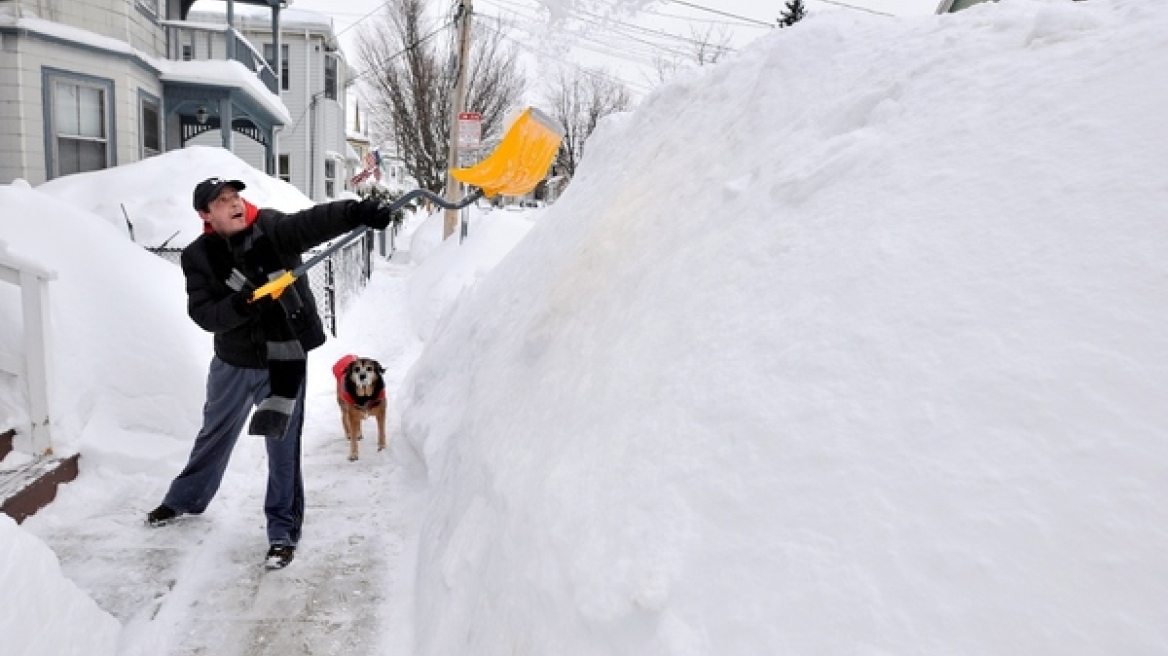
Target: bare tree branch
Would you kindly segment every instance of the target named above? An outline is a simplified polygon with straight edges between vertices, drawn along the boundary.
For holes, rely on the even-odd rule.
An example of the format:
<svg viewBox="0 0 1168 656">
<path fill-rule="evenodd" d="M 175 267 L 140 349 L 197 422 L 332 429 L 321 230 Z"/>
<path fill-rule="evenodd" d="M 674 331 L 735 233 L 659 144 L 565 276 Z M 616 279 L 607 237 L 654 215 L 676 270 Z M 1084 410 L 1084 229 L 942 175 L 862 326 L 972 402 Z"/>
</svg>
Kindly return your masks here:
<svg viewBox="0 0 1168 656">
<path fill-rule="evenodd" d="M 627 110 L 630 105 L 630 94 L 624 85 L 600 71 L 578 69 L 561 70 L 547 99 L 550 113 L 565 128 L 565 135 L 554 164 L 557 171 L 569 177 L 573 176 L 583 155 L 585 143 L 603 117 L 613 113 Z"/>
<path fill-rule="evenodd" d="M 669 57 L 655 56 L 653 61 L 658 83 L 665 82 L 675 74 L 680 69 L 716 63 L 734 50 L 729 45 L 731 38 L 730 34 L 724 26 L 710 26 L 703 30 L 691 28 L 690 49 L 688 57 Z"/>
<path fill-rule="evenodd" d="M 454 60 L 450 39 L 430 38 L 443 28 L 425 17 L 425 0 L 389 0 L 380 20 L 358 37 L 358 60 L 368 72 L 369 94 L 367 112 L 375 129 L 393 139 L 408 173 L 424 188 L 439 194 L 445 185 L 450 134 L 450 108 L 453 101 L 453 72 L 447 69 Z M 517 63 L 517 48 L 506 43 L 503 27 L 476 16 L 472 28 L 472 41 L 467 82 L 467 109 L 482 113 L 484 135 L 499 133 L 506 110 L 518 103 L 523 92 L 523 78 Z"/>
</svg>

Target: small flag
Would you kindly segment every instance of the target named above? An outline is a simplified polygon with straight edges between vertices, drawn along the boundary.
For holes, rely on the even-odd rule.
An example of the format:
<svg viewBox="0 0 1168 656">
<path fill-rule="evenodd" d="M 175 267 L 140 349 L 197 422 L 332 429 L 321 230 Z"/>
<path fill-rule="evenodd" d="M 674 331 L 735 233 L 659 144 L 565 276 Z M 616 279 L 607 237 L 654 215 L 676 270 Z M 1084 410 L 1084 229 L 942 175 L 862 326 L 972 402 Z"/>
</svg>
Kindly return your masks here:
<svg viewBox="0 0 1168 656">
<path fill-rule="evenodd" d="M 366 163 L 367 169 L 372 168 L 374 177 L 377 181 L 381 181 L 381 158 L 378 150 L 373 150 L 366 154 Z"/>
<path fill-rule="evenodd" d="M 354 186 L 364 181 L 372 174 L 378 182 L 381 180 L 381 161 L 379 153 L 376 149 L 367 153 L 365 157 L 365 169 L 360 172 L 351 179 L 350 185 Z"/>
</svg>

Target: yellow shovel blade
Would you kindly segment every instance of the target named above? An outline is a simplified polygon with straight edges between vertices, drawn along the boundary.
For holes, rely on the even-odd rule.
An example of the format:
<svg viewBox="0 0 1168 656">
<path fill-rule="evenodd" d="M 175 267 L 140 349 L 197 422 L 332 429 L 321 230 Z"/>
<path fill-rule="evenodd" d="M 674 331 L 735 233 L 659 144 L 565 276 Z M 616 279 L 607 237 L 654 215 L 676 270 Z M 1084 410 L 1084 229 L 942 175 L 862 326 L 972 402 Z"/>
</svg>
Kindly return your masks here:
<svg viewBox="0 0 1168 656">
<path fill-rule="evenodd" d="M 285 289 L 295 281 L 295 277 L 291 271 L 287 271 L 282 275 L 273 279 L 255 290 L 252 297 L 251 302 L 255 302 L 265 296 L 269 295 L 274 299 L 278 299 Z"/>
<path fill-rule="evenodd" d="M 557 153 L 564 134 L 563 128 L 553 119 L 536 108 L 528 107 L 512 125 L 497 147 L 487 158 L 471 167 L 455 169 L 451 171 L 453 177 L 463 183 L 481 189 L 488 198 L 501 194 L 507 196 L 522 196 L 535 188 L 546 175 Z"/>
</svg>

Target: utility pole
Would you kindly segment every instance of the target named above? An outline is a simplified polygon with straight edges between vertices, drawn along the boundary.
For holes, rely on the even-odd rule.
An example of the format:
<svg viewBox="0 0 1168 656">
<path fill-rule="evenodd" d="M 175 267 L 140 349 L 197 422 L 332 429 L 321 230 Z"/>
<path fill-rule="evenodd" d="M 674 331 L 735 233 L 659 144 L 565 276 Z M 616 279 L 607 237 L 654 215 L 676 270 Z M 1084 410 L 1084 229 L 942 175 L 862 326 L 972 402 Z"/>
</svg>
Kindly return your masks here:
<svg viewBox="0 0 1168 656">
<path fill-rule="evenodd" d="M 445 197 L 452 204 L 457 203 L 461 198 L 459 182 L 454 179 L 449 170 L 458 167 L 459 115 L 464 111 L 466 90 L 466 74 L 468 67 L 472 5 L 472 0 L 460 0 L 459 19 L 459 50 L 455 91 L 451 104 L 446 192 Z M 458 220 L 458 210 L 445 210 L 443 236 L 444 240 L 454 233 Z"/>
</svg>

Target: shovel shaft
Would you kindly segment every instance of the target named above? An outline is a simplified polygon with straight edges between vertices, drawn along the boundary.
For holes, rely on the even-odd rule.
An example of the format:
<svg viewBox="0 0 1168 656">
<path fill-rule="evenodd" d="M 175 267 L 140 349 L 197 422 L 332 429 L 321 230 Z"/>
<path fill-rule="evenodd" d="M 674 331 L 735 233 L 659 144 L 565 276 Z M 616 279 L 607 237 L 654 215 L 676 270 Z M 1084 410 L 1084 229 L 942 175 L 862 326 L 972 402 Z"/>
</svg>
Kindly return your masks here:
<svg viewBox="0 0 1168 656">
<path fill-rule="evenodd" d="M 278 298 L 284 290 L 311 268 L 330 255 L 349 243 L 364 235 L 370 228 L 366 226 L 359 226 L 331 245 L 294 269 L 256 289 L 252 297 L 253 302 L 265 296 Z M 416 198 L 424 197 L 445 209 L 461 209 L 471 204 L 484 194 L 480 188 L 459 201 L 453 203 L 425 189 L 415 189 L 405 194 L 391 204 L 384 210 L 392 214 Z"/>
<path fill-rule="evenodd" d="M 453 203 L 425 189 L 415 189 L 405 194 L 390 205 L 385 211 L 394 213 L 419 196 L 424 197 L 445 209 L 461 209 L 469 205 L 482 196 L 482 190 L 476 190 L 461 200 Z M 363 235 L 371 228 L 365 226 L 359 226 L 339 240 L 294 269 L 292 273 L 293 278 L 298 278 L 310 268 L 339 249 Z"/>
</svg>

